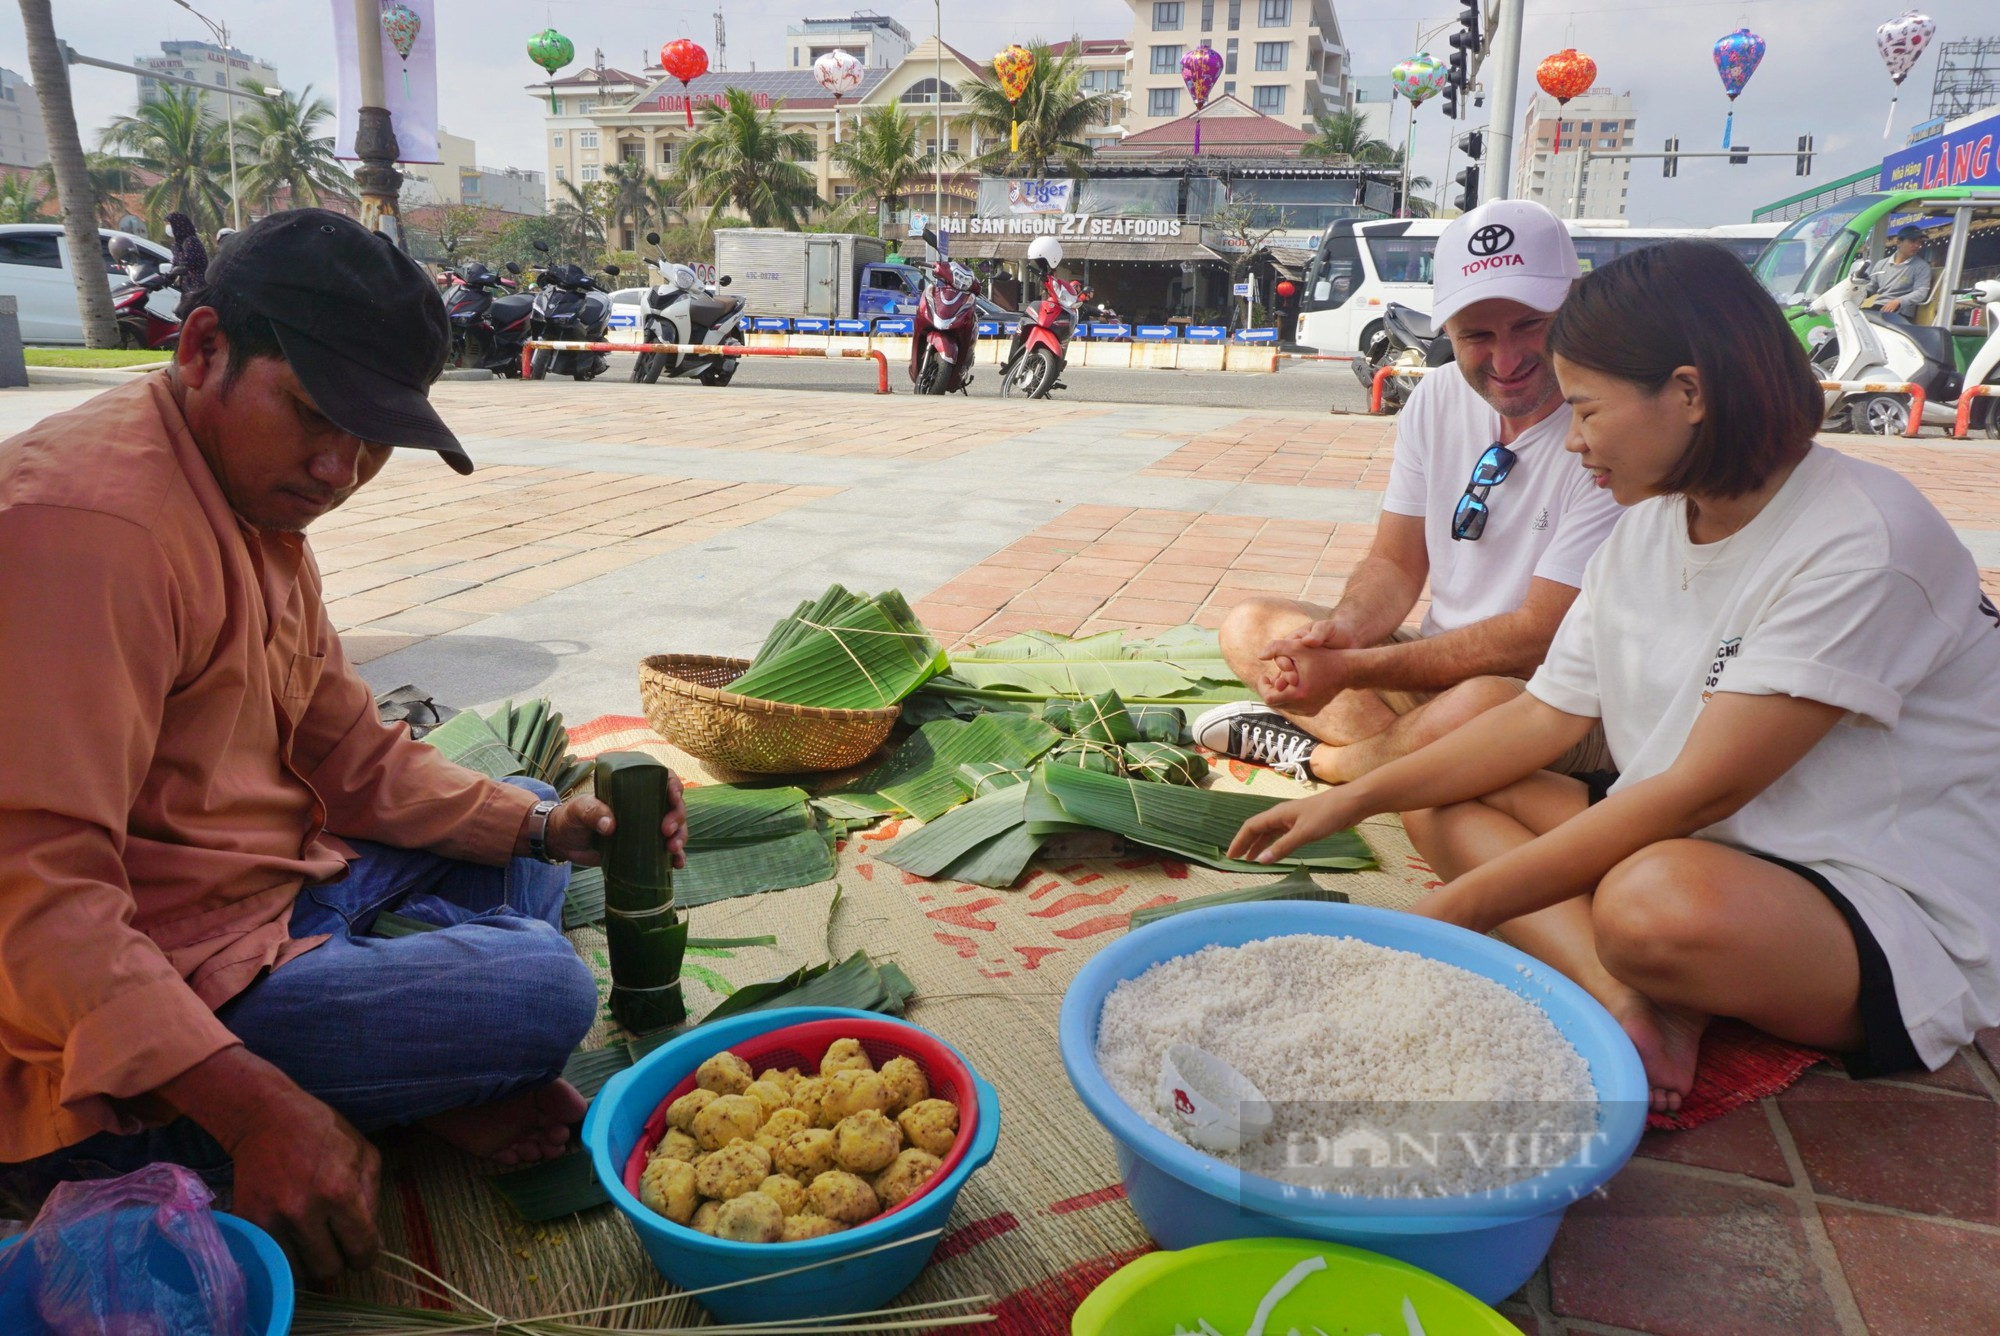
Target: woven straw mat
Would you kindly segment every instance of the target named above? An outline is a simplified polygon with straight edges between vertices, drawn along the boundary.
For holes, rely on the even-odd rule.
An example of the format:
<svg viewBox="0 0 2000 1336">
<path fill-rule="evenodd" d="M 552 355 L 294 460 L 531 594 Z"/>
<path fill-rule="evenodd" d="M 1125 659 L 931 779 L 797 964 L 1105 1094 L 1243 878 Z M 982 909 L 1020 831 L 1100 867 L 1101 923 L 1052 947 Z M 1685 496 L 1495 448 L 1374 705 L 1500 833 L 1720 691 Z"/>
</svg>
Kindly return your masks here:
<svg viewBox="0 0 2000 1336">
<path fill-rule="evenodd" d="M 995 1159 L 968 1182 L 930 1266 L 901 1300 L 906 1303 L 989 1293 L 1002 1320 L 982 1330 L 1006 1335 L 1069 1332 L 1068 1313 L 1105 1274 L 1151 1245 L 1122 1198 L 1110 1140 L 1072 1093 L 1057 1049 L 1057 1018 L 1064 988 L 1097 947 L 1119 937 L 1132 910 L 1275 878 L 1225 873 L 1154 856 L 1034 865 L 1014 889 L 1001 891 L 918 879 L 874 858 L 899 829 L 889 822 L 848 842 L 834 883 L 723 901 L 691 910 L 695 936 L 779 935 L 781 944 L 697 961 L 738 986 L 860 949 L 900 964 L 918 989 L 908 1017 L 954 1043 L 1001 1096 L 1002 1131 Z M 524 1225 L 485 1184 L 474 1162 L 424 1137 L 390 1145 L 383 1214 L 387 1247 L 422 1262 L 503 1315 L 527 1316 L 667 1293 L 622 1217 L 610 1206 L 546 1225 Z M 1363 904 L 1405 908 L 1436 882 L 1392 817 L 1362 827 L 1381 871 L 1319 876 Z M 572 729 L 572 746 L 582 757 L 615 750 L 646 750 L 695 784 L 723 779 L 657 737 L 642 718 L 609 716 Z M 1213 783 L 1285 797 L 1305 791 L 1268 771 L 1221 761 Z M 701 1320 L 700 1310 L 684 1300 L 634 1316 L 632 1326 Z M 393 1284 L 366 1277 L 343 1288 L 358 1297 L 410 1302 Z M 603 978 L 601 933 L 588 928 L 570 935 Z M 688 1001 L 698 1015 L 717 999 L 692 982 Z M 612 1035 L 602 1021 L 585 1046 L 601 1045 Z"/>
</svg>

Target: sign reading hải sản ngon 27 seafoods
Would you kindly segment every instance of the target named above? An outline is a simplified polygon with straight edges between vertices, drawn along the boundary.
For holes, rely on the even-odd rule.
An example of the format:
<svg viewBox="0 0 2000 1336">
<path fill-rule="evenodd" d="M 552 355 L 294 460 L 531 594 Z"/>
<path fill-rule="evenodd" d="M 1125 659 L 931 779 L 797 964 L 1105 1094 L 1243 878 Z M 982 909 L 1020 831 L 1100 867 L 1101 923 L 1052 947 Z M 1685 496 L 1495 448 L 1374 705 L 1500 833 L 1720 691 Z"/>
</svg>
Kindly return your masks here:
<svg viewBox="0 0 2000 1336">
<path fill-rule="evenodd" d="M 945 217 L 937 220 L 937 227 L 954 235 L 1041 235 L 1139 240 L 1177 239 L 1183 235 L 1183 220 L 1177 217 L 1136 217 L 1066 214 L 996 217 Z"/>
</svg>

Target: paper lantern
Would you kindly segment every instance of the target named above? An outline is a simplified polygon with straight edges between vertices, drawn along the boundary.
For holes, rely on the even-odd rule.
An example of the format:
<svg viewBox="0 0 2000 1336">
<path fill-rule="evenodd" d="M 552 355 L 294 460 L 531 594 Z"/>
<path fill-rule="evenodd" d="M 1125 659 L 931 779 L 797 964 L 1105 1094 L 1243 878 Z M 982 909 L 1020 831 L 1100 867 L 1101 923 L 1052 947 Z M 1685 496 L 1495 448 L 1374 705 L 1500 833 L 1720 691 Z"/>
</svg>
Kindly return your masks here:
<svg viewBox="0 0 2000 1336">
<path fill-rule="evenodd" d="M 1884 133 L 1886 139 L 1892 126 L 1900 86 L 1917 61 L 1935 33 L 1935 23 L 1930 17 L 1912 9 L 1897 18 L 1881 24 L 1876 31 L 1876 43 L 1882 59 L 1891 76 L 1897 92 L 1893 94 Z"/>
<path fill-rule="evenodd" d="M 1193 102 L 1196 114 L 1202 110 L 1224 68 L 1223 56 L 1211 47 L 1198 46 L 1185 53 L 1181 60 L 1181 75 Z M 1194 124 L 1193 154 L 1199 155 L 1200 150 L 1201 123 L 1197 115 Z"/>
<path fill-rule="evenodd" d="M 682 38 L 667 43 L 661 48 L 660 63 L 665 72 L 682 83 L 684 91 L 684 104 L 688 128 L 693 128 L 691 96 L 686 95 L 689 84 L 708 71 L 708 59 L 705 49 L 690 39 Z"/>
<path fill-rule="evenodd" d="M 841 141 L 840 97 L 858 87 L 863 78 L 864 70 L 860 60 L 844 50 L 836 49 L 821 56 L 813 64 L 814 79 L 827 91 L 834 101 L 836 142 Z"/>
<path fill-rule="evenodd" d="M 1595 83 L 1597 67 L 1591 58 L 1571 47 L 1544 59 L 1537 68 L 1536 76 L 1539 87 L 1558 102 L 1559 109 L 1570 100 L 1587 92 Z M 1561 119 L 1558 115 L 1554 152 L 1562 152 Z"/>
<path fill-rule="evenodd" d="M 1035 59 L 1031 51 L 1017 44 L 1011 45 L 995 56 L 993 63 L 994 74 L 1005 97 L 1013 107 L 1025 92 L 1034 69 Z M 1019 125 L 1017 118 L 1010 120 L 1010 152 L 1019 153 Z"/>
<path fill-rule="evenodd" d="M 1721 147 L 1731 147 L 1733 125 L 1733 104 L 1767 52 L 1765 40 L 1747 28 L 1740 28 L 1718 40 L 1713 49 L 1713 57 L 1730 104 Z"/>
<path fill-rule="evenodd" d="M 380 24 L 382 31 L 398 54 L 402 61 L 406 97 L 410 95 L 407 60 L 418 38 L 422 25 L 420 17 L 410 6 L 391 0 L 380 9 Z"/>
<path fill-rule="evenodd" d="M 574 44 L 551 26 L 534 35 L 528 40 L 527 49 L 530 59 L 552 77 L 575 58 Z M 551 112 L 555 112 L 559 105 L 552 88 L 551 95 Z"/>
<path fill-rule="evenodd" d="M 1276 284 L 1275 291 L 1278 297 L 1288 299 L 1293 296 L 1296 291 L 1296 286 L 1289 280 L 1281 280 Z"/>
<path fill-rule="evenodd" d="M 1396 93 L 1409 99 L 1414 108 L 1443 90 L 1448 73 L 1447 66 L 1433 57 L 1426 51 L 1402 61 L 1391 69 L 1392 84 Z"/>
</svg>

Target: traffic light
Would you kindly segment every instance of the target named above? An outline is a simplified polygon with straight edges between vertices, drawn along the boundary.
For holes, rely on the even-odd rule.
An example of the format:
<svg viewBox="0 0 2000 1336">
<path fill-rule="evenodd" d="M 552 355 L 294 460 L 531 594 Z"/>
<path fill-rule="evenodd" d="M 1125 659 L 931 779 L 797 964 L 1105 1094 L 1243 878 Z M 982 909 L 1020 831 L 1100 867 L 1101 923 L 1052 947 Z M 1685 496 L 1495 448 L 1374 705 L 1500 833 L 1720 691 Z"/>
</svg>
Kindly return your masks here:
<svg viewBox="0 0 2000 1336">
<path fill-rule="evenodd" d="M 1814 143 L 1813 136 L 1809 134 L 1800 136 L 1797 142 L 1798 156 L 1796 160 L 1796 175 L 1807 176 L 1811 174 Z"/>
<path fill-rule="evenodd" d="M 1743 145 L 1731 148 L 1728 160 L 1731 165 L 1743 165 L 1748 163 L 1750 150 L 1749 146 Z"/>
<path fill-rule="evenodd" d="M 1480 47 L 1480 0 L 1466 0 L 1458 17 L 1459 30 L 1451 35 L 1448 43 L 1453 49 L 1447 63 L 1446 88 L 1444 92 L 1444 114 L 1454 119 L 1459 114 L 1464 93 L 1469 92 L 1472 80 L 1472 62 Z"/>
<path fill-rule="evenodd" d="M 1678 160 L 1679 142 L 1677 136 L 1665 140 L 1664 148 L 1665 154 L 1663 161 L 1663 176 L 1667 178 L 1678 177 Z"/>
<path fill-rule="evenodd" d="M 1475 164 L 1459 172 L 1455 178 L 1456 183 L 1462 188 L 1460 194 L 1455 197 L 1454 204 L 1462 212 L 1468 212 L 1477 207 L 1479 200 L 1479 167 Z"/>
<path fill-rule="evenodd" d="M 1483 131 L 1473 130 L 1458 138 L 1458 146 L 1474 163 L 1483 159 Z"/>
</svg>

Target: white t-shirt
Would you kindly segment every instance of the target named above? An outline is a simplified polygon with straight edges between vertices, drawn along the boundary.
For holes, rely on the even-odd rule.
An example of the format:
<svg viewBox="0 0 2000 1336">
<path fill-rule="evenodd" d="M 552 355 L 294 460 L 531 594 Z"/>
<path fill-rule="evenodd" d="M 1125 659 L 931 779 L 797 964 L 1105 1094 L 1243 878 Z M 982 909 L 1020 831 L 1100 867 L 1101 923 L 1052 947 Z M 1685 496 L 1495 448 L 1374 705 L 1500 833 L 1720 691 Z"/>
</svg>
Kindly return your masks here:
<svg viewBox="0 0 2000 1336">
<path fill-rule="evenodd" d="M 1455 365 L 1421 379 L 1401 413 L 1383 510 L 1424 519 L 1432 601 L 1420 628 L 1424 636 L 1455 629 L 1517 610 L 1525 602 L 1532 577 L 1581 587 L 1586 563 L 1623 511 L 1563 447 L 1573 415 L 1567 404 L 1508 444 L 1518 457 L 1506 480 L 1488 491 L 1489 516 L 1483 535 L 1474 542 L 1451 538 L 1453 515 L 1481 455 L 1500 438 L 1500 414 L 1477 394 Z"/>
<path fill-rule="evenodd" d="M 1700 837 L 1789 860 L 1820 872 L 1847 897 L 1876 937 L 1892 969 L 1902 1015 L 1919 1054 L 1935 1069 L 1981 1028 L 2000 1024 L 2000 612 L 1981 594 L 1975 562 L 1935 508 L 1895 472 L 1815 446 L 1761 513 L 1721 544 L 1690 545 L 1682 497 L 1654 498 L 1632 507 L 1589 565 L 1584 585 L 1528 691 L 1564 712 L 1601 718 L 1620 775 L 1613 792 L 1665 771 L 1678 756 L 1708 696 L 1722 691 L 1813 699 L 1850 711 L 1807 755 L 1736 814 L 1699 832 Z"/>
</svg>

